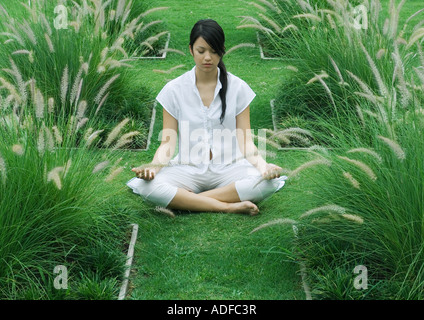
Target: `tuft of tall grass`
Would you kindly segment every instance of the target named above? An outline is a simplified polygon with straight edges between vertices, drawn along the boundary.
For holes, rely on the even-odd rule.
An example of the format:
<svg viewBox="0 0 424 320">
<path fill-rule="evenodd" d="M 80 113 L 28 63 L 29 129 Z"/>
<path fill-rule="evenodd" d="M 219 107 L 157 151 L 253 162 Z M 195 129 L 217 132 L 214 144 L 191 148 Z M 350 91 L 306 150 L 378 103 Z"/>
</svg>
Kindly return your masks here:
<svg viewBox="0 0 424 320">
<path fill-rule="evenodd" d="M 163 31 L 152 33 L 153 28 L 158 24 L 147 26 L 148 16 L 152 11 L 130 0 L 110 1 L 102 5 L 93 0 L 66 3 L 68 26 L 64 29 L 55 26 L 57 17 L 54 12 L 54 6 L 51 2 L 43 1 L 33 2 L 30 8 L 24 1 L 2 7 L 0 25 L 0 40 L 4 43 L 0 51 L 0 81 L 10 104 L 17 103 L 24 105 L 32 100 L 42 105 L 43 100 L 49 101 L 50 107 L 60 110 L 62 117 L 68 117 L 79 105 L 80 101 L 85 101 L 85 115 L 90 118 L 96 116 L 106 133 L 118 122 L 127 117 L 132 117 L 139 125 L 134 122 L 133 131 L 138 127 L 143 128 L 150 119 L 149 114 L 152 108 L 151 92 L 147 85 L 132 70 L 132 57 L 147 53 L 153 45 L 154 39 L 164 36 Z M 144 48 L 142 53 L 136 52 L 136 48 Z M 10 18 L 19 9 L 19 16 Z M 141 45 L 148 41 L 148 46 Z"/>
<path fill-rule="evenodd" d="M 100 152 L 92 145 L 103 143 L 101 138 L 91 140 L 87 137 L 96 121 L 87 120 L 87 127 L 77 128 L 78 110 L 68 119 L 57 119 L 53 116 L 36 119 L 30 109 L 17 114 L 15 110 L 6 109 L 1 103 L 0 132 L 0 231 L 0 296 L 4 299 L 74 299 L 83 295 L 87 298 L 101 298 L 100 290 L 89 295 L 84 292 L 88 283 L 93 280 L 100 286 L 104 283 L 109 283 L 107 292 L 101 291 L 108 298 L 112 297 L 121 278 L 125 264 L 124 244 L 126 231 L 129 226 L 130 213 L 120 204 L 113 199 L 119 193 L 108 183 L 120 173 L 125 166 L 122 162 L 122 156 L 118 149 L 111 152 Z M 68 269 L 69 288 L 65 290 L 55 288 L 53 269 L 60 264 Z M 120 137 L 115 133 L 114 140 L 120 141 Z M 75 133 L 81 130 L 81 140 Z"/>
<path fill-rule="evenodd" d="M 288 114 L 295 112 L 292 106 L 296 107 L 313 138 L 309 140 L 318 144 L 308 148 L 310 159 L 297 168 L 283 171 L 296 173 L 289 176 L 288 182 L 294 188 L 299 188 L 299 196 L 288 200 L 288 213 L 297 229 L 296 245 L 292 251 L 297 260 L 304 261 L 314 297 L 326 299 L 423 299 L 424 241 L 423 235 L 424 189 L 423 185 L 424 171 L 423 114 L 421 105 L 423 100 L 422 49 L 416 41 L 421 38 L 419 23 L 408 39 L 401 38 L 406 34 L 406 26 L 398 28 L 399 12 L 405 2 L 390 1 L 388 18 L 381 20 L 376 13 L 370 16 L 371 26 L 369 30 L 353 32 L 338 28 L 331 31 L 323 29 L 322 21 L 314 21 L 314 28 L 299 41 L 295 51 L 302 59 L 291 61 L 294 76 L 288 79 L 284 95 L 292 95 L 289 105 L 285 105 Z M 366 267 L 368 289 L 357 289 L 354 284 L 356 266 Z M 327 2 L 333 7 L 344 2 Z M 310 85 L 316 85 L 316 89 L 308 91 Z M 320 8 L 305 6 L 308 10 Z M 378 1 L 371 4 L 378 8 Z M 339 46 L 334 39 L 340 39 Z M 372 33 L 376 38 L 368 38 Z"/>
</svg>

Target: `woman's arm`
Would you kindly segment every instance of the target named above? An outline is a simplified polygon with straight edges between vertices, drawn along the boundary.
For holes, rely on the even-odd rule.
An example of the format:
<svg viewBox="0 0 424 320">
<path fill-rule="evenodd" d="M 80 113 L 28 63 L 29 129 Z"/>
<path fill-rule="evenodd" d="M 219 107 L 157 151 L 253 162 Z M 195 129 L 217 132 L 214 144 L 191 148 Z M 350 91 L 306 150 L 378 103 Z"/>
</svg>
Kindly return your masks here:
<svg viewBox="0 0 424 320">
<path fill-rule="evenodd" d="M 240 150 L 243 155 L 252 165 L 256 167 L 263 176 L 269 179 L 275 178 L 279 177 L 281 172 L 282 168 L 273 164 L 267 163 L 260 154 L 253 140 L 252 135 L 250 123 L 250 106 L 249 106 L 236 117 L 237 134 L 237 138 Z"/>
<path fill-rule="evenodd" d="M 154 179 L 155 176 L 163 166 L 166 166 L 169 162 L 174 154 L 176 146 L 178 127 L 178 121 L 173 117 L 163 108 L 163 126 L 161 142 L 160 146 L 158 148 L 150 165 L 145 165 L 132 169 L 133 172 L 135 172 L 137 177 L 142 179 L 149 180 Z"/>
</svg>

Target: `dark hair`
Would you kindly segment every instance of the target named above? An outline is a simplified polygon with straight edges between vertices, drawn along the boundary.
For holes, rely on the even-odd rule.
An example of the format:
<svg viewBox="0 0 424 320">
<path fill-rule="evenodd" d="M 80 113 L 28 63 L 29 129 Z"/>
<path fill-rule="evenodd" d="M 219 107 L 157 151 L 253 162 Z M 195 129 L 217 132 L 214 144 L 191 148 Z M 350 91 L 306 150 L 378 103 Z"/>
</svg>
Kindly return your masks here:
<svg viewBox="0 0 424 320">
<path fill-rule="evenodd" d="M 200 37 L 201 37 L 209 44 L 211 48 L 217 52 L 221 59 L 218 65 L 220 69 L 220 81 L 222 85 L 219 94 L 221 99 L 222 105 L 222 110 L 220 118 L 221 125 L 225 116 L 226 106 L 226 95 L 228 83 L 227 78 L 228 74 L 225 66 L 222 59 L 225 53 L 225 35 L 223 30 L 219 24 L 215 21 L 211 19 L 207 19 L 203 20 L 199 20 L 193 27 L 191 31 L 190 38 L 190 46 L 193 46 L 194 42 Z"/>
</svg>

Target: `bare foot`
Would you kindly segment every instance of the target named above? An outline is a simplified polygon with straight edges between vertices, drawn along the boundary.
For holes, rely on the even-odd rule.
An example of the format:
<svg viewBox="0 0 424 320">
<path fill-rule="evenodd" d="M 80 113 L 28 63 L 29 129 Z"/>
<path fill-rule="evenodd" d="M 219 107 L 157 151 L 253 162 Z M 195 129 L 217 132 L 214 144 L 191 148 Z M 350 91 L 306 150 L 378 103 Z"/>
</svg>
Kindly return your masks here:
<svg viewBox="0 0 424 320">
<path fill-rule="evenodd" d="M 232 203 L 230 207 L 229 212 L 236 213 L 244 213 L 248 214 L 252 216 L 257 215 L 259 212 L 259 210 L 257 206 L 253 203 L 249 201 L 244 201 L 240 202 Z"/>
</svg>

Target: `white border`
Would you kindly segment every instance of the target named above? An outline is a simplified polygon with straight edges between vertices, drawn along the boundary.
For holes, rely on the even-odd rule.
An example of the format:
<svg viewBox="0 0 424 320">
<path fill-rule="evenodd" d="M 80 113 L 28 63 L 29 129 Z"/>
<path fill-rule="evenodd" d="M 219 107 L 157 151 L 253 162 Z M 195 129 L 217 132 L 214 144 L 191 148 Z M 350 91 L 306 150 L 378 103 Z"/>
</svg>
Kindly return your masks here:
<svg viewBox="0 0 424 320">
<path fill-rule="evenodd" d="M 263 48 L 261 44 L 259 36 L 259 32 L 256 32 L 257 40 L 260 52 L 260 55 L 261 59 L 266 60 L 284 60 L 281 58 L 271 57 L 267 57 L 264 55 Z"/>
<path fill-rule="evenodd" d="M 127 255 L 126 269 L 118 298 L 118 300 L 124 300 L 126 296 L 128 288 L 130 272 L 133 259 L 135 243 L 136 243 L 138 231 L 138 224 L 132 224 L 132 234 L 131 238 Z"/>
<path fill-rule="evenodd" d="M 156 118 L 156 113 L 157 101 L 155 100 L 153 105 L 151 119 L 148 134 L 146 147 L 145 148 L 137 149 L 120 149 L 118 150 L 135 151 L 148 151 L 150 147 L 151 139 L 153 134 L 154 126 Z"/>
</svg>

